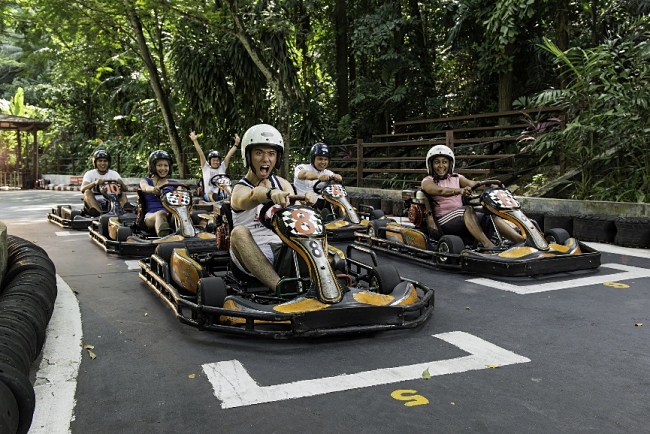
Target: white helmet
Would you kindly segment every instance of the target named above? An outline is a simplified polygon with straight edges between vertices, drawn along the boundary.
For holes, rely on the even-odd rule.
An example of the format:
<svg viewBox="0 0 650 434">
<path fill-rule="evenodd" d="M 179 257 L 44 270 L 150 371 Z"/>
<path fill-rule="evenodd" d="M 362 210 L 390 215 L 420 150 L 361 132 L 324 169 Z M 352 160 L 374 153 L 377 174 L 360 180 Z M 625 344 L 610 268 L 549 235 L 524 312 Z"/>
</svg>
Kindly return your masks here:
<svg viewBox="0 0 650 434">
<path fill-rule="evenodd" d="M 260 124 L 250 127 L 244 134 L 241 141 L 241 152 L 244 159 L 244 167 L 250 167 L 250 149 L 256 145 L 264 145 L 276 148 L 278 155 L 275 167 L 277 169 L 281 168 L 284 148 L 283 138 L 278 130 L 272 126 L 267 124 Z"/>
<path fill-rule="evenodd" d="M 455 157 L 453 152 L 448 146 L 444 145 L 436 145 L 431 148 L 428 152 L 426 158 L 426 163 L 427 171 L 430 176 L 434 176 L 435 173 L 433 169 L 433 165 L 432 161 L 434 157 L 441 156 L 447 157 L 450 161 L 450 168 L 448 174 L 452 174 L 454 172 L 455 164 Z"/>
</svg>

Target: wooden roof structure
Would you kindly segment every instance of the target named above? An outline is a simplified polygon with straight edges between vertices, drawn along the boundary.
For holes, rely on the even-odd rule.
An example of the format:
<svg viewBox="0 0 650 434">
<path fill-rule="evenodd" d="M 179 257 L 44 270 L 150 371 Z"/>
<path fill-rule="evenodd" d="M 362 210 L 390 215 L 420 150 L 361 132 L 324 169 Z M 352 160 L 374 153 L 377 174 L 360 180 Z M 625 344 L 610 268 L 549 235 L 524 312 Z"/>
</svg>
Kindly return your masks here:
<svg viewBox="0 0 650 434">
<path fill-rule="evenodd" d="M 17 136 L 18 144 L 21 145 L 21 137 L 20 132 L 31 132 L 33 135 L 33 150 L 31 158 L 32 162 L 32 179 L 34 180 L 38 179 L 39 168 L 38 167 L 38 147 L 37 132 L 44 130 L 50 126 L 51 122 L 23 117 L 3 114 L 0 114 L 0 131 L 17 131 Z M 25 186 L 23 187 L 32 188 L 29 186 Z M 21 159 L 19 154 L 19 160 Z"/>
</svg>

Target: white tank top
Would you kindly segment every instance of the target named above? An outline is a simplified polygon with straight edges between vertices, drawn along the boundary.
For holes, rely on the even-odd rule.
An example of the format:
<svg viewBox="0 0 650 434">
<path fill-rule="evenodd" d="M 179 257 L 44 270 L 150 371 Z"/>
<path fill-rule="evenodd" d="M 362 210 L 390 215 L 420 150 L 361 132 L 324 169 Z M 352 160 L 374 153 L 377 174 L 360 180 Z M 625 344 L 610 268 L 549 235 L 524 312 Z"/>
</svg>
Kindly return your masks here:
<svg viewBox="0 0 650 434">
<path fill-rule="evenodd" d="M 237 211 L 233 209 L 232 212 L 233 226 L 243 225 L 247 227 L 257 244 L 260 245 L 275 243 L 281 243 L 281 239 L 272 231 L 261 224 L 259 218 L 259 213 L 264 204 L 261 204 L 249 210 Z M 275 175 L 271 175 L 270 179 L 272 187 L 282 190 L 282 186 L 281 184 Z M 256 187 L 252 183 L 245 178 L 242 178 L 237 184 L 246 186 L 252 189 Z"/>
</svg>

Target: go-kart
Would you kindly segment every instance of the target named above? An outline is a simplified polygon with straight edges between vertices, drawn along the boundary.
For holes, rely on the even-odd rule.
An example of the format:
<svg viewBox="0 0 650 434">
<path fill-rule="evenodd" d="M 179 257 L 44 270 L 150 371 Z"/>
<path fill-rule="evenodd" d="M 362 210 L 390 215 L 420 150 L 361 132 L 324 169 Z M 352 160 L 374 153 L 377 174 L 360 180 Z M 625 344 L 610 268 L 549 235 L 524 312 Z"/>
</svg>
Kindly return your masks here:
<svg viewBox="0 0 650 434">
<path fill-rule="evenodd" d="M 365 332 L 416 327 L 429 319 L 434 307 L 434 290 L 424 286 L 416 281 L 401 277 L 392 265 L 378 265 L 375 253 L 361 247 L 348 246 L 346 257 L 342 251 L 327 245 L 326 233 L 320 214 L 313 208 L 297 205 L 280 208 L 270 203 L 263 206 L 260 221 L 277 233 L 283 242 L 275 267 L 282 279 L 273 291 L 256 280 L 243 275 L 237 268 L 232 266 L 227 252 L 168 244 L 159 246 L 153 256 L 139 260 L 140 277 L 171 308 L 182 323 L 204 330 L 274 338 L 306 337 Z M 370 257 L 372 265 L 350 256 L 353 252 Z"/>
<path fill-rule="evenodd" d="M 483 248 L 471 237 L 463 239 L 457 235 L 444 235 L 433 218 L 432 203 L 422 189 L 403 191 L 410 227 L 391 220 L 377 220 L 370 222 L 365 233 L 356 232 L 355 244 L 442 268 L 506 276 L 531 276 L 598 268 L 600 264 L 600 252 L 572 238 L 566 230 L 559 228 L 551 229 L 543 233 L 536 224 L 523 213 L 519 203 L 509 190 L 498 180 L 484 180 L 473 186 L 473 190 L 481 186 L 497 186 L 485 188 L 480 196 L 474 195 L 467 202 L 468 206 L 482 207 L 485 217 L 484 231 L 495 241 L 496 248 Z M 501 236 L 494 221 L 496 215 L 510 223 L 524 238 L 524 243 L 512 244 Z"/>
<path fill-rule="evenodd" d="M 210 180 L 210 184 L 218 189 L 222 198 L 224 199 L 216 202 L 206 201 L 203 198 L 203 189 L 202 187 L 197 190 L 198 197 L 193 198 L 193 210 L 200 210 L 209 212 L 213 212 L 216 205 L 217 205 L 225 200 L 229 200 L 232 193 L 232 187 L 230 178 L 224 174 L 216 174 Z"/>
<path fill-rule="evenodd" d="M 205 213 L 193 213 L 191 208 L 191 194 L 187 185 L 179 183 L 168 183 L 161 186 L 161 201 L 166 210 L 171 214 L 175 232 L 165 237 L 160 238 L 152 230 L 147 228 L 144 223 L 144 212 L 142 208 L 141 191 L 138 191 L 138 214 L 131 213 L 118 216 L 104 215 L 92 223 L 89 232 L 90 238 L 108 253 L 113 253 L 124 256 L 151 256 L 159 244 L 174 242 L 190 242 L 215 248 L 215 235 L 196 225 L 197 220 L 211 221 L 212 217 Z M 207 226 L 213 228 L 214 224 Z"/>
<path fill-rule="evenodd" d="M 47 216 L 47 220 L 64 228 L 76 230 L 87 230 L 91 224 L 99 218 L 91 216 L 85 206 L 63 205 L 56 205 Z M 121 206 L 119 200 L 121 194 L 123 194 L 120 182 L 112 180 L 105 180 L 97 189 L 107 200 L 99 204 L 102 206 L 102 215 L 111 216 L 119 216 L 128 213 Z"/>
<path fill-rule="evenodd" d="M 313 187 L 315 193 L 321 195 L 325 201 L 326 206 L 320 211 L 324 222 L 328 238 L 333 241 L 344 240 L 352 240 L 355 236 L 355 232 L 360 231 L 365 231 L 369 221 L 376 219 L 380 219 L 384 217 L 382 210 L 378 210 L 368 205 L 360 205 L 358 211 L 353 207 L 348 200 L 348 194 L 344 186 L 338 183 L 318 182 Z"/>
</svg>

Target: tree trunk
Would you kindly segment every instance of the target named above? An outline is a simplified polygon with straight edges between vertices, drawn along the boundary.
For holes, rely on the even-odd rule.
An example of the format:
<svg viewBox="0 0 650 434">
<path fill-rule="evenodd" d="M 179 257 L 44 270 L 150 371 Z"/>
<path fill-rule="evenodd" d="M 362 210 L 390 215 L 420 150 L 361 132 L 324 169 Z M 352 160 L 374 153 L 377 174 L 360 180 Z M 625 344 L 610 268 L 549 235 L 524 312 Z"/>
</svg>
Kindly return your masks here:
<svg viewBox="0 0 650 434">
<path fill-rule="evenodd" d="M 556 28 L 556 34 L 557 46 L 560 50 L 565 51 L 569 49 L 569 0 L 558 0 L 557 5 Z M 567 85 L 565 74 L 561 73 L 560 76 L 560 85 L 561 89 L 566 89 Z"/>
<path fill-rule="evenodd" d="M 175 158 L 179 173 L 179 178 L 185 178 L 185 167 L 183 163 L 182 152 L 182 144 L 176 127 L 173 113 L 169 99 L 167 94 L 163 87 L 156 63 L 153 59 L 144 36 L 141 21 L 134 8 L 130 3 L 129 0 L 125 0 L 125 4 L 128 18 L 135 35 L 140 55 L 144 63 L 149 75 L 149 81 L 158 103 L 160 107 Z"/>
<path fill-rule="evenodd" d="M 335 17 L 336 47 L 336 69 L 337 75 L 336 79 L 337 91 L 337 115 L 339 120 L 349 113 L 349 90 L 348 67 L 347 19 L 346 0 L 337 0 L 334 13 Z"/>
</svg>

